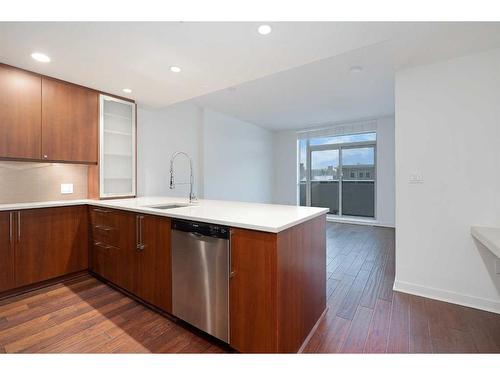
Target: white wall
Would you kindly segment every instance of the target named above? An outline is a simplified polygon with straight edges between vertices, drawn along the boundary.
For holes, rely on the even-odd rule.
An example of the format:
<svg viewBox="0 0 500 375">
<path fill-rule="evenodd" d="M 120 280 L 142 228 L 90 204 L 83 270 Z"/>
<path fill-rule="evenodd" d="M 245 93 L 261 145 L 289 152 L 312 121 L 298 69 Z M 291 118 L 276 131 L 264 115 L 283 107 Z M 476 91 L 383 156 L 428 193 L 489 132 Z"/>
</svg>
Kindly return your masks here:
<svg viewBox="0 0 500 375">
<path fill-rule="evenodd" d="M 203 195 L 203 175 L 199 142 L 202 129 L 202 109 L 189 103 L 181 103 L 159 110 L 150 110 L 139 107 L 137 117 L 137 147 L 138 156 L 137 160 L 138 184 L 138 196 L 175 196 L 188 197 L 189 185 L 179 185 L 173 190 L 169 190 L 169 163 L 171 155 L 177 151 L 185 151 L 192 157 L 195 171 L 195 191 L 197 195 Z M 189 162 L 180 155 L 176 161 L 176 181 L 182 182 L 189 181 Z"/>
<path fill-rule="evenodd" d="M 395 220 L 395 165 L 394 156 L 395 152 L 394 139 L 394 117 L 390 116 L 377 119 L 377 165 L 376 200 L 376 219 L 375 223 L 379 225 L 394 226 Z M 273 203 L 282 204 L 297 204 L 297 138 L 296 131 L 281 131 L 274 134 L 274 172 Z"/>
<path fill-rule="evenodd" d="M 266 203 L 271 201 L 272 193 L 272 133 L 257 126 L 220 113 L 201 108 L 187 101 L 158 110 L 138 108 L 138 196 L 173 196 L 188 197 L 189 185 L 177 185 L 174 190 L 169 190 L 169 163 L 171 155 L 177 151 L 185 151 L 192 157 L 195 173 L 195 192 L 199 198 L 261 202 Z M 175 163 L 176 181 L 185 182 L 189 180 L 189 165 L 186 159 L 179 155 Z"/>
<path fill-rule="evenodd" d="M 395 222 L 395 122 L 394 117 L 384 117 L 377 120 L 377 146 L 376 197 L 376 220 L 379 225 L 394 226 Z"/>
<path fill-rule="evenodd" d="M 204 195 L 208 199 L 231 200 L 270 203 L 272 199 L 273 174 L 272 153 L 272 132 L 251 124 L 217 112 L 205 109 L 204 113 L 203 134 L 203 157 L 205 178 L 204 183 Z"/>
<path fill-rule="evenodd" d="M 395 289 L 493 311 L 500 312 L 500 276 L 493 271 L 494 259 L 491 253 L 471 239 L 470 225 L 500 226 L 500 49 L 401 71 L 396 74 L 396 273 Z M 419 184 L 409 184 L 409 174 L 422 174 L 424 181 Z"/>
<path fill-rule="evenodd" d="M 274 133 L 273 138 L 273 157 L 274 169 L 273 192 L 273 203 L 279 204 L 296 205 L 297 201 L 297 136 L 296 131 L 279 131 Z"/>
</svg>

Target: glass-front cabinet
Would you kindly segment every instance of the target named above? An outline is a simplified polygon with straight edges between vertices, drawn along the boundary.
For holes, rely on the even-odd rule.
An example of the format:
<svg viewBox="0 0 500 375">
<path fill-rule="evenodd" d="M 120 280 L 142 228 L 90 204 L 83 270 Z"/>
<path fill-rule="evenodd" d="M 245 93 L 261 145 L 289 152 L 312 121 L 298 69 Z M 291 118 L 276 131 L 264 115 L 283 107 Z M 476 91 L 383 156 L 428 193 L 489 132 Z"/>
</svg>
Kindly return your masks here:
<svg viewBox="0 0 500 375">
<path fill-rule="evenodd" d="M 100 94 L 100 148 L 99 152 L 100 158 L 100 198 L 123 197 L 131 197 L 136 195 L 136 124 L 135 103 L 123 100 L 113 97 Z"/>
</svg>

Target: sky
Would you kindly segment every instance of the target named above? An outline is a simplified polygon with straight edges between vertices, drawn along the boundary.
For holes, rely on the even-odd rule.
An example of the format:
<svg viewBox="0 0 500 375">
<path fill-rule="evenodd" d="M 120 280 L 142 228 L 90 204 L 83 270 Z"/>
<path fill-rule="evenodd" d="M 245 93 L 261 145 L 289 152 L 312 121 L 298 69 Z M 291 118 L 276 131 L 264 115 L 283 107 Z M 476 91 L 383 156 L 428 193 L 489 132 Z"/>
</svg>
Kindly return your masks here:
<svg viewBox="0 0 500 375">
<path fill-rule="evenodd" d="M 343 165 L 370 165 L 374 164 L 374 147 L 363 147 L 365 148 L 347 149 L 343 150 L 342 153 Z M 366 133 L 364 134 L 360 134 L 341 136 L 336 137 L 318 138 L 310 139 L 310 145 L 315 145 L 334 144 L 354 142 L 369 141 L 376 139 L 376 133 Z M 326 168 L 331 165 L 334 167 L 338 167 L 339 161 L 339 150 L 326 150 L 322 151 L 312 151 L 312 169 L 319 169 Z M 301 142 L 300 157 L 301 162 L 306 161 L 306 151 L 305 142 Z"/>
</svg>

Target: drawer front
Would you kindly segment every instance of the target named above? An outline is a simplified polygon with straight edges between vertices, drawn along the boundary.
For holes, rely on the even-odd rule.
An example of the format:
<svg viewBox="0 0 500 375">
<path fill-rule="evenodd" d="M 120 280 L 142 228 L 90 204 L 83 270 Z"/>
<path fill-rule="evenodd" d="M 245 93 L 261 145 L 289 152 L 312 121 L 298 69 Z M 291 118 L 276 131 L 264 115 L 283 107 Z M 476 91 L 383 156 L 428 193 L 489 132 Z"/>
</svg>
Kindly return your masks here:
<svg viewBox="0 0 500 375">
<path fill-rule="evenodd" d="M 113 246 L 116 247 L 120 247 L 120 241 L 119 230 L 116 228 L 100 225 L 92 225 L 92 240 L 95 242 Z"/>
<path fill-rule="evenodd" d="M 93 227 L 97 226 L 101 227 L 105 227 L 117 229 L 118 227 L 119 214 L 116 211 L 108 209 L 95 207 L 90 207 L 90 222 Z"/>
<path fill-rule="evenodd" d="M 113 279 L 114 273 L 113 254 L 114 256 L 115 249 L 111 246 L 94 241 L 92 247 L 92 255 L 91 259 L 92 261 L 91 265 L 92 271 L 107 279 Z"/>
</svg>

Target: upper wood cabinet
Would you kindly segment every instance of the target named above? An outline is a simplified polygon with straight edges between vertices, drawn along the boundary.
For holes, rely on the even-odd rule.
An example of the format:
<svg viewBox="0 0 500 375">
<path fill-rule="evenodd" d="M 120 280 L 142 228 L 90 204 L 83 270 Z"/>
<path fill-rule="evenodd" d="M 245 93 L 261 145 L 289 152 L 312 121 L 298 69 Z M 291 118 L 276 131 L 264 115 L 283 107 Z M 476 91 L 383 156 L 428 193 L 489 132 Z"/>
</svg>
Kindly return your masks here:
<svg viewBox="0 0 500 375">
<path fill-rule="evenodd" d="M 20 158 L 31 159 L 40 159 L 41 155 L 41 76 L 8 66 L 0 64 L 0 157 L 20 159 Z"/>
<path fill-rule="evenodd" d="M 45 77 L 42 78 L 42 160 L 90 163 L 97 163 L 98 155 L 98 92 L 65 82 Z"/>
</svg>

